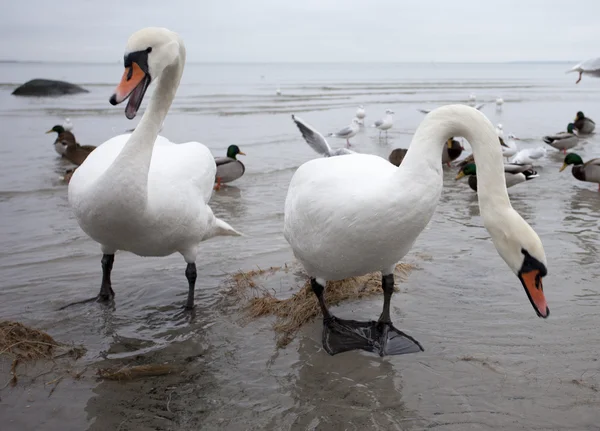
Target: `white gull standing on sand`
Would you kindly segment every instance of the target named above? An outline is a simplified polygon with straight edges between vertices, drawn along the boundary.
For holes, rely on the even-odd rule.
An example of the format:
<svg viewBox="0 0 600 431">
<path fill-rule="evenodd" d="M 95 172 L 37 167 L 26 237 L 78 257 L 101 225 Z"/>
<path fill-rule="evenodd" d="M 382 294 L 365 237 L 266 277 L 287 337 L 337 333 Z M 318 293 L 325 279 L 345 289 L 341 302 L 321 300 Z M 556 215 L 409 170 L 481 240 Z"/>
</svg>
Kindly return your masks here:
<svg viewBox="0 0 600 431">
<path fill-rule="evenodd" d="M 292 114 L 292 118 L 300 131 L 303 137 L 310 147 L 319 154 L 328 157 L 350 154 L 355 154 L 355 152 L 346 148 L 332 149 L 322 134 L 298 117 Z"/>
<path fill-rule="evenodd" d="M 578 80 L 576 82 L 577 85 L 581 80 L 583 74 L 585 74 L 596 77 L 600 77 L 600 57 L 595 57 L 597 58 L 593 58 L 583 61 L 576 65 L 571 69 L 566 72 L 567 73 L 578 72 L 579 74 Z"/>
</svg>

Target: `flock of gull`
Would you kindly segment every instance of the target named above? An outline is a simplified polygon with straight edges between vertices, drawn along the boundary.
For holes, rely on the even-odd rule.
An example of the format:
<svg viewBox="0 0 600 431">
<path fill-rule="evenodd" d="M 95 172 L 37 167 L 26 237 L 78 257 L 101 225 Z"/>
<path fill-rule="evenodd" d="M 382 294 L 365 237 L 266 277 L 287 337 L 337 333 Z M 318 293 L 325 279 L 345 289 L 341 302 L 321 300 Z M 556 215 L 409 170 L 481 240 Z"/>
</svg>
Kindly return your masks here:
<svg viewBox="0 0 600 431">
<path fill-rule="evenodd" d="M 367 116 L 361 105 L 350 126 L 330 135 L 346 140 L 346 148 L 332 149 L 323 135 L 296 116 L 291 116 L 308 144 L 321 156 L 300 165 L 290 181 L 284 206 L 283 235 L 310 278 L 310 283 L 323 315 L 322 347 L 331 354 L 360 349 L 384 356 L 422 351 L 421 343 L 393 326 L 390 306 L 394 288 L 394 271 L 431 219 L 439 201 L 443 183 L 442 163 L 457 160 L 456 136 L 465 138 L 474 150 L 471 160 L 465 159 L 459 175 L 476 177 L 481 216 L 498 253 L 522 286 L 537 316 L 547 318 L 550 312 L 544 293 L 543 278 L 548 274 L 548 264 L 541 240 L 532 228 L 512 207 L 507 191 L 510 175 L 534 176 L 531 167 L 513 162 L 519 155 L 510 138 L 505 144 L 500 127 L 495 128 L 481 111 L 464 103 L 438 107 L 427 114 L 416 130 L 409 148 L 393 163 L 379 156 L 359 153 L 347 148 Z M 220 167 L 235 164 L 239 149 L 230 147 L 225 164 L 215 158 L 207 147 L 197 141 L 175 144 L 159 133 L 176 93 L 183 71 L 186 50 L 181 36 L 167 29 L 150 27 L 135 32 L 127 42 L 124 58 L 124 73 L 109 101 L 112 106 L 126 102 L 125 115 L 130 120 L 136 116 L 148 87 L 156 82 L 155 91 L 138 125 L 132 132 L 116 136 L 95 148 L 80 146 L 66 125 L 52 128 L 59 136 L 55 144 L 56 151 L 77 165 L 69 178 L 68 199 L 76 221 L 84 232 L 100 245 L 102 274 L 98 296 L 62 307 L 91 301 L 114 302 L 111 274 L 117 251 L 127 251 L 140 256 L 167 256 L 178 252 L 184 260 L 188 291 L 185 309 L 193 309 L 197 278 L 196 261 L 202 242 L 218 236 L 244 236 L 241 232 L 214 214 L 209 204 L 214 187 L 229 179 Z M 360 321 L 338 318 L 328 307 L 325 295 L 327 282 L 380 271 L 383 294 L 382 312 L 376 320 Z M 593 121 L 581 116 L 568 131 L 544 138 L 547 143 L 563 151 L 572 148 L 566 139 L 593 129 Z M 568 153 L 564 164 L 577 167 L 576 179 L 600 182 L 598 161 L 583 164 L 575 153 Z M 387 110 L 383 118 L 372 124 L 381 133 L 393 127 L 393 111 Z M 504 157 L 512 157 L 512 164 L 504 164 Z M 536 160 L 530 153 L 523 161 Z"/>
<path fill-rule="evenodd" d="M 595 132 L 595 122 L 579 110 L 573 122 L 567 124 L 566 130 L 542 137 L 542 141 L 551 147 L 564 153 L 565 157 L 561 172 L 569 165 L 573 165 L 572 174 L 577 180 L 596 183 L 600 192 L 600 159 L 592 159 L 585 163 L 578 154 L 566 152 L 587 141 L 583 138 Z M 497 124 L 496 131 L 503 156 L 506 160 L 504 167 L 506 187 L 510 187 L 539 177 L 535 167 L 547 153 L 546 147 L 525 148 L 519 149 L 516 141 L 521 140 L 513 134 L 508 134 L 505 138 L 502 124 Z M 352 145 L 349 140 L 357 134 L 366 116 L 366 109 L 360 104 L 350 125 L 326 136 L 346 139 L 346 148 L 332 148 L 321 133 L 298 116 L 291 116 L 309 146 L 319 154 L 326 157 L 351 154 L 356 152 L 349 149 Z M 468 176 L 468 183 L 472 190 L 477 191 L 476 165 L 472 154 L 458 161 L 464 150 L 463 145 L 453 137 L 448 137 L 442 151 L 441 162 L 449 167 L 454 160 L 459 168 L 456 180 Z M 393 111 L 388 109 L 383 119 L 375 121 L 372 126 L 386 133 L 393 125 Z M 395 148 L 390 154 L 387 160 L 396 166 L 400 166 L 408 150 L 404 148 Z M 469 95 L 469 104 L 480 110 L 484 105 L 483 103 L 475 105 L 475 95 Z M 499 110 L 504 103 L 503 98 L 497 98 L 496 105 Z M 418 110 L 426 115 L 432 111 L 425 109 Z"/>
</svg>

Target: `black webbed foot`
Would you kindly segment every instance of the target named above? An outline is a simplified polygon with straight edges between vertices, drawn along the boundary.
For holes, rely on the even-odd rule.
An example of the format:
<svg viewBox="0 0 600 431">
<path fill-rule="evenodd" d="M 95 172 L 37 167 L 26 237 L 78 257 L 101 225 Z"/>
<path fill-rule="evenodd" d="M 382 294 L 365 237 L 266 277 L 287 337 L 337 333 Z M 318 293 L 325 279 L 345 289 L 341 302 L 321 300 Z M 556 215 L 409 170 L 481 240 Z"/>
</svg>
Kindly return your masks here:
<svg viewBox="0 0 600 431">
<path fill-rule="evenodd" d="M 79 305 L 94 302 L 109 304 L 114 302 L 114 293 L 111 288 L 110 294 L 99 293 L 97 296 L 83 300 L 73 302 L 65 305 L 59 308 L 58 310 L 62 310 L 75 305 Z"/>
<path fill-rule="evenodd" d="M 377 353 L 381 356 L 406 354 L 419 352 L 424 350 L 417 340 L 394 327 L 391 323 L 378 322 L 374 321 L 364 322 L 349 320 L 343 320 L 333 316 L 324 320 L 322 339 L 324 349 L 331 355 L 353 350 L 362 350 Z"/>
</svg>

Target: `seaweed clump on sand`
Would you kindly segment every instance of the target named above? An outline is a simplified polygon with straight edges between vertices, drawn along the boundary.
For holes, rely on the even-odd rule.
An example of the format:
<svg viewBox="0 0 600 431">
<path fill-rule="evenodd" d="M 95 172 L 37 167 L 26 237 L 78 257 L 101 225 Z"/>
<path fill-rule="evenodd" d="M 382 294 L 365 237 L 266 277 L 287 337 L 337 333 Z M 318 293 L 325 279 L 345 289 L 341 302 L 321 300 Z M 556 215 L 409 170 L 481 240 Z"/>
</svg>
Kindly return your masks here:
<svg viewBox="0 0 600 431">
<path fill-rule="evenodd" d="M 80 346 L 71 346 L 59 342 L 45 332 L 13 321 L 0 321 L 0 357 L 7 356 L 12 359 L 12 363 L 10 372 L 12 376 L 10 382 L 11 386 L 15 386 L 17 382 L 17 377 L 16 368 L 19 363 L 31 362 L 39 360 L 53 360 L 61 357 L 68 356 L 78 359 L 85 353 L 85 349 Z"/>
<path fill-rule="evenodd" d="M 249 299 L 244 307 L 248 319 L 254 319 L 265 316 L 275 316 L 276 319 L 273 326 L 277 339 L 277 347 L 281 348 L 287 346 L 301 327 L 320 314 L 320 309 L 311 288 L 308 275 L 300 269 L 296 269 L 296 275 L 306 280 L 298 292 L 289 297 L 281 299 L 276 296 L 274 291 L 269 290 L 262 285 L 261 281 L 281 271 L 289 272 L 292 268 L 286 264 L 284 267 L 276 267 L 247 271 L 239 271 L 230 277 L 231 292 Z M 324 295 L 328 305 L 334 306 L 344 301 L 355 300 L 376 295 L 382 295 L 381 280 L 381 272 L 375 272 L 366 275 L 354 277 L 338 281 L 328 282 Z M 408 264 L 400 263 L 395 267 L 396 283 L 405 281 L 413 266 Z"/>
</svg>

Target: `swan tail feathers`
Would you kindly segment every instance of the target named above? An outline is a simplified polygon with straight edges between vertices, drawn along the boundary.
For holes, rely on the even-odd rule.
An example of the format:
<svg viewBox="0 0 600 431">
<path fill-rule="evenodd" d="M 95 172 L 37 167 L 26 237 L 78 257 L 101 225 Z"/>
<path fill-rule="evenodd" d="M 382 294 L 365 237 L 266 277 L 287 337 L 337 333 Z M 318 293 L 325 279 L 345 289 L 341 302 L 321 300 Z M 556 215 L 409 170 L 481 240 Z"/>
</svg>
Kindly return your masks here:
<svg viewBox="0 0 600 431">
<path fill-rule="evenodd" d="M 244 234 L 238 231 L 231 226 L 226 222 L 218 218 L 215 218 L 215 223 L 214 236 L 245 236 Z"/>
</svg>

